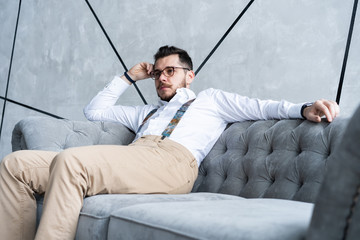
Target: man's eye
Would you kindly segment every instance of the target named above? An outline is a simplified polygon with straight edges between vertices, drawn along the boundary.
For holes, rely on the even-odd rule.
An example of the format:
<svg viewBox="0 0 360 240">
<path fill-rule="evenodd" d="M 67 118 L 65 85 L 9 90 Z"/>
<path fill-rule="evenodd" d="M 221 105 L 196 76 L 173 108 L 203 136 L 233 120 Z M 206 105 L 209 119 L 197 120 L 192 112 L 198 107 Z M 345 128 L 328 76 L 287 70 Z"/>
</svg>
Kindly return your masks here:
<svg viewBox="0 0 360 240">
<path fill-rule="evenodd" d="M 173 70 L 174 69 L 170 68 L 165 70 L 167 75 L 172 75 L 173 71 Z"/>
</svg>

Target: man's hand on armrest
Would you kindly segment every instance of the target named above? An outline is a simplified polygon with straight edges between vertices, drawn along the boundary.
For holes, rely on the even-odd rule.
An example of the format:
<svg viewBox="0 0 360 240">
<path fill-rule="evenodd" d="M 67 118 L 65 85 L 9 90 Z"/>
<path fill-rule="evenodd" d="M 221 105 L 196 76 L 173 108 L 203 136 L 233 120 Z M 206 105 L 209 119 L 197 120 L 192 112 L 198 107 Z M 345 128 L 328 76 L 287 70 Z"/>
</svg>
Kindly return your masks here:
<svg viewBox="0 0 360 240">
<path fill-rule="evenodd" d="M 336 102 L 328 100 L 320 99 L 322 100 L 318 100 L 311 105 L 303 109 L 303 116 L 308 120 L 315 122 L 321 122 L 321 117 L 325 116 L 328 121 L 331 122 L 335 117 L 339 115 L 340 111 L 339 105 Z"/>
</svg>

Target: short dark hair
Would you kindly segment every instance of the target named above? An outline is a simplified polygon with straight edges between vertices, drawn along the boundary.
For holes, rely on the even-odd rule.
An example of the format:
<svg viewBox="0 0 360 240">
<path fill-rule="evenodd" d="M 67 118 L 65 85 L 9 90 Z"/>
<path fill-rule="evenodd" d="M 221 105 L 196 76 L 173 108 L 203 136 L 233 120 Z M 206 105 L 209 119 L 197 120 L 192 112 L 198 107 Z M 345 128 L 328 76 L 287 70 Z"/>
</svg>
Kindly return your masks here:
<svg viewBox="0 0 360 240">
<path fill-rule="evenodd" d="M 193 64 L 191 59 L 187 52 L 185 50 L 172 46 L 165 45 L 165 46 L 160 47 L 156 54 L 154 56 L 154 65 L 155 65 L 158 59 L 166 57 L 170 55 L 177 54 L 179 57 L 180 62 L 186 65 L 186 67 L 190 68 L 192 71 L 193 67 Z"/>
</svg>

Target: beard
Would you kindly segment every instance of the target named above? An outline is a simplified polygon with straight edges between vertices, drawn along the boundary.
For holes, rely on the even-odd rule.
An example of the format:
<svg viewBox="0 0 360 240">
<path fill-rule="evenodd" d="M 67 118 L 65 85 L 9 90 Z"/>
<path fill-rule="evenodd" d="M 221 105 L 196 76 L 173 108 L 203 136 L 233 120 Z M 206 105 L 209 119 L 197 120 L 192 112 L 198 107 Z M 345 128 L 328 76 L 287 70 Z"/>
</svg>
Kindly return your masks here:
<svg viewBox="0 0 360 240">
<path fill-rule="evenodd" d="M 160 84 L 157 89 L 157 92 L 158 96 L 161 100 L 169 102 L 176 94 L 176 90 L 180 88 L 186 88 L 186 77 L 184 77 L 184 79 L 175 87 L 171 84 Z M 161 87 L 163 87 L 164 86 L 172 89 L 172 92 L 170 94 L 162 96 L 160 96 L 159 91 Z"/>
</svg>

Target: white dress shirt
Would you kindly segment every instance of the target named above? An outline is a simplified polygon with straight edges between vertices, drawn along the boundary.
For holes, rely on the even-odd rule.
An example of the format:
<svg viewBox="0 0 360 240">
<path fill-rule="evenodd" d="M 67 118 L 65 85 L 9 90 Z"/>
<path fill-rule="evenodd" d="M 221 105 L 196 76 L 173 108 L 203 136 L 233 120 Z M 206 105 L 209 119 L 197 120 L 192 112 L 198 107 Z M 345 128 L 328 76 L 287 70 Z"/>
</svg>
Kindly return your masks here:
<svg viewBox="0 0 360 240">
<path fill-rule="evenodd" d="M 107 121 L 120 122 L 136 133 L 138 129 L 149 112 L 155 108 L 159 108 L 144 125 L 136 135 L 135 140 L 144 135 L 161 135 L 177 111 L 183 104 L 192 99 L 196 98 L 181 119 L 181 120 L 168 138 L 186 147 L 195 157 L 199 165 L 211 149 L 220 135 L 224 130 L 227 124 L 233 122 L 250 120 L 296 118 L 301 118 L 300 108 L 304 104 L 293 104 L 286 101 L 279 101 L 253 99 L 224 91 L 210 88 L 199 93 L 197 97 L 194 92 L 189 89 L 185 88 L 178 89 L 175 96 L 168 102 L 159 100 L 158 105 L 130 106 L 114 105 L 119 97 L 130 85 L 117 76 L 102 90 L 98 93 L 84 109 L 84 113 L 88 120 L 95 121 Z"/>
</svg>

